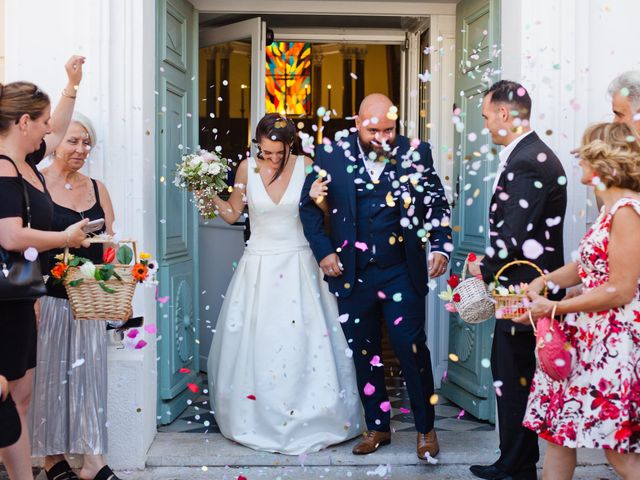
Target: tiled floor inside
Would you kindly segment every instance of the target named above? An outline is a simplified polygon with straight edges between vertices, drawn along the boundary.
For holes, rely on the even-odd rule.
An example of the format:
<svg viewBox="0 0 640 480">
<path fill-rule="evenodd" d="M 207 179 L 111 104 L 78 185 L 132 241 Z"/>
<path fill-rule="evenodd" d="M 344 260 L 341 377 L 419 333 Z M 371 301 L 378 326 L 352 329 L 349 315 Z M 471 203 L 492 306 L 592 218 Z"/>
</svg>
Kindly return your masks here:
<svg viewBox="0 0 640 480">
<path fill-rule="evenodd" d="M 208 395 L 203 394 L 194 402 L 172 423 L 158 428 L 158 432 L 220 433 L 210 408 Z M 436 413 L 435 427 L 437 431 L 470 431 L 493 430 L 494 425 L 476 418 L 465 412 L 459 407 L 440 397 L 435 407 Z M 414 431 L 413 417 L 412 413 L 403 413 L 400 409 L 410 410 L 409 400 L 406 388 L 401 377 L 387 375 L 387 389 L 392 407 L 392 418 L 391 425 L 392 431 Z M 203 377 L 202 385 L 206 385 L 206 377 Z"/>
</svg>

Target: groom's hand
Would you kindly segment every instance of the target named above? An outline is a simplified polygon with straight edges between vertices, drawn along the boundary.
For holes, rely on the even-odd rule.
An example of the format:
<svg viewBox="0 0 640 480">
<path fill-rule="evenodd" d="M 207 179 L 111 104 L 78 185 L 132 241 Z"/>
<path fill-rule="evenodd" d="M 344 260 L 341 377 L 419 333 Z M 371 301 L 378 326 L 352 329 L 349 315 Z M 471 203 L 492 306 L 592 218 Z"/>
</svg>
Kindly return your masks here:
<svg viewBox="0 0 640 480">
<path fill-rule="evenodd" d="M 343 267 L 337 254 L 333 253 L 328 255 L 320 261 L 319 265 L 322 270 L 324 274 L 330 277 L 339 277 L 342 273 Z"/>
<path fill-rule="evenodd" d="M 430 278 L 436 278 L 440 276 L 445 273 L 448 265 L 448 260 L 446 256 L 442 254 L 431 252 L 429 256 L 428 263 L 428 273 Z"/>
</svg>

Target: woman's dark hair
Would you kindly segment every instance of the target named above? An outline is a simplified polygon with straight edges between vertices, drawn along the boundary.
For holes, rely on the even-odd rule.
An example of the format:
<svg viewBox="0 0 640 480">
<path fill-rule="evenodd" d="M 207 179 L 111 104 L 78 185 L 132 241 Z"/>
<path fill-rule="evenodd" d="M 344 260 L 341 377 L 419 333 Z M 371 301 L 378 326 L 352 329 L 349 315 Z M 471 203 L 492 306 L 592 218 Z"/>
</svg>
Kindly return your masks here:
<svg viewBox="0 0 640 480">
<path fill-rule="evenodd" d="M 531 98 L 525 88 L 520 84 L 516 82 L 507 80 L 500 80 L 492 85 L 485 93 L 484 96 L 491 94 L 491 103 L 505 103 L 511 105 L 514 109 L 518 111 L 518 116 L 522 119 L 528 120 L 530 116 L 532 104 Z"/>
<path fill-rule="evenodd" d="M 39 118 L 50 104 L 49 96 L 32 83 L 19 81 L 10 83 L 4 85 L 0 84 L 0 134 L 6 134 L 12 124 L 17 124 L 22 115 L 27 114 L 33 119 Z"/>
<path fill-rule="evenodd" d="M 277 142 L 281 142 L 285 150 L 285 156 L 279 166 L 269 183 L 273 183 L 283 172 L 292 153 L 295 155 L 299 155 L 299 143 L 295 125 L 293 121 L 285 116 L 275 113 L 271 113 L 265 115 L 258 123 L 253 141 L 258 146 L 258 158 L 263 159 L 259 144 L 262 139 L 266 139 Z"/>
</svg>

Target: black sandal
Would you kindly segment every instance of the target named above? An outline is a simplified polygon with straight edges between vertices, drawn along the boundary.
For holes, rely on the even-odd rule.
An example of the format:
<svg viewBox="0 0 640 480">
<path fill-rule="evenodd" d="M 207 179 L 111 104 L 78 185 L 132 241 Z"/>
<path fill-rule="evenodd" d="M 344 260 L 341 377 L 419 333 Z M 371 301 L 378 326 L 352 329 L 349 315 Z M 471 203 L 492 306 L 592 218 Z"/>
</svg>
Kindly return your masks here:
<svg viewBox="0 0 640 480">
<path fill-rule="evenodd" d="M 79 478 L 72 469 L 66 460 L 62 460 L 56 464 L 48 470 L 44 469 L 46 476 L 48 480 L 79 480 Z"/>
<path fill-rule="evenodd" d="M 121 480 L 120 478 L 115 475 L 115 474 L 108 465 L 106 465 L 100 469 L 94 478 L 94 480 Z"/>
</svg>

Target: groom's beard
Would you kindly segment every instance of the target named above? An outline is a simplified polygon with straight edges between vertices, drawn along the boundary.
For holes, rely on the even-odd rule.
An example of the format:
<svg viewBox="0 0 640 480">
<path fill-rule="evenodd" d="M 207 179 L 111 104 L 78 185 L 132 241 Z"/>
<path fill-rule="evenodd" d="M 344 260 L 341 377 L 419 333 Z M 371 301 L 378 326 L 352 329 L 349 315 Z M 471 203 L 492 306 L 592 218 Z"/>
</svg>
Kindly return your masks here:
<svg viewBox="0 0 640 480">
<path fill-rule="evenodd" d="M 374 152 L 376 156 L 375 160 L 380 161 L 390 160 L 394 157 L 395 151 L 395 147 L 393 143 L 384 144 L 384 146 L 373 142 L 369 143 L 365 143 L 360 139 L 361 146 L 364 153 L 367 158 L 371 158 L 370 153 Z"/>
</svg>

